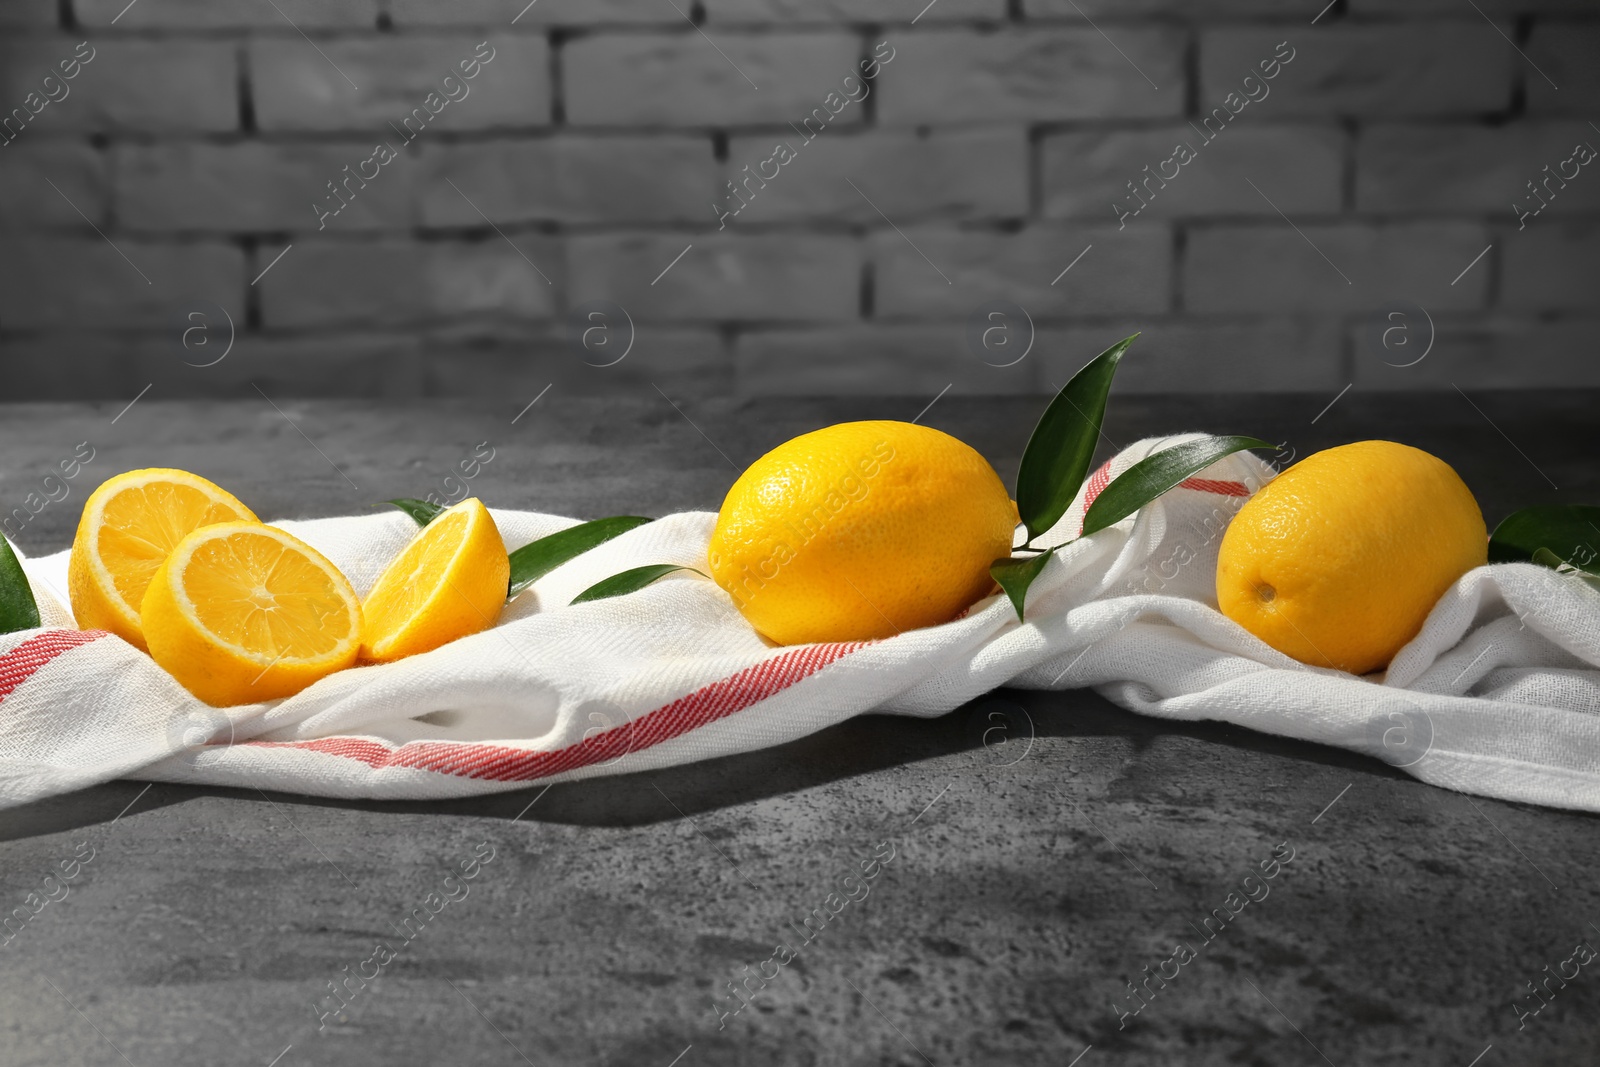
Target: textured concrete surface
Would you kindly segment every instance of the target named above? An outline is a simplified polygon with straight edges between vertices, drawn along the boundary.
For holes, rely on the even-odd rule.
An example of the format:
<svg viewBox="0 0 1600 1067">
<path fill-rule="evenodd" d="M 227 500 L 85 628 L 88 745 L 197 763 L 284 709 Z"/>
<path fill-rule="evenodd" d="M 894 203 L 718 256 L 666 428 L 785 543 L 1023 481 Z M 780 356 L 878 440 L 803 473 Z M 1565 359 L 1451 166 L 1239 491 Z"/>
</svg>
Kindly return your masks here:
<svg viewBox="0 0 1600 1067">
<path fill-rule="evenodd" d="M 122 782 L 0 814 L 0 911 L 18 907 L 65 863 L 78 874 L 0 948 L 0 1065 L 585 1064 L 697 1067 L 716 1064 L 1312 1064 L 1567 1065 L 1594 1062 L 1600 971 L 1585 966 L 1520 1030 L 1514 1004 L 1587 939 L 1600 946 L 1594 817 L 1452 795 L 1367 758 L 1214 725 L 1183 726 L 1130 716 L 1092 695 L 1001 692 L 933 722 L 867 717 L 778 749 L 678 769 L 447 804 L 347 804 L 293 796 Z M 0 501 L 8 511 L 84 439 L 97 451 L 67 500 L 46 506 L 18 537 L 30 552 L 64 547 L 89 486 L 117 470 L 160 463 L 191 467 L 222 481 L 268 516 L 346 513 L 388 496 L 424 494 L 483 439 L 498 451 L 473 488 L 492 502 L 586 515 L 716 506 L 739 465 L 791 434 L 842 418 L 916 416 L 925 398 L 672 406 L 648 388 L 626 402 L 565 401 L 555 389 L 512 424 L 529 397 L 407 408 L 318 403 L 169 404 L 0 407 Z M 1195 427 L 1284 439 L 1300 452 L 1380 434 L 1429 447 L 1458 466 L 1494 521 L 1519 504 L 1600 498 L 1595 393 L 1473 395 L 1392 396 L 1354 390 L 1312 423 L 1328 399 L 1114 399 L 1108 439 Z M 1010 480 L 1039 401 L 941 399 L 923 420 L 974 442 Z M 1194 929 L 1273 854 L 1294 856 L 1212 941 Z M 380 942 L 396 952 L 334 1018 L 328 983 L 367 970 Z M 1119 1029 L 1128 980 L 1176 967 L 1176 975 Z M 843 875 L 893 848 L 860 901 L 827 903 Z M 737 1013 L 726 983 L 778 969 L 751 1006 Z M 408 941 L 400 930 L 430 891 L 454 897 Z M 828 906 L 840 910 L 808 944 L 801 924 Z M 493 850 L 469 883 L 445 876 Z M 1181 940 L 1197 958 L 1166 965 Z M 769 965 L 780 942 L 797 955 Z"/>
</svg>

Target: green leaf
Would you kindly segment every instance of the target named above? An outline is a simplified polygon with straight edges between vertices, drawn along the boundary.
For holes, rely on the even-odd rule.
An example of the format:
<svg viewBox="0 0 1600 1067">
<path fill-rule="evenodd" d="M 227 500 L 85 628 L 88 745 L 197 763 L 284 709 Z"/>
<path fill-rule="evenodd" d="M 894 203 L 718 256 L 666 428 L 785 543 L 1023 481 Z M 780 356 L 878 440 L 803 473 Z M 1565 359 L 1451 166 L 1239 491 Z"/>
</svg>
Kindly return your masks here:
<svg viewBox="0 0 1600 1067">
<path fill-rule="evenodd" d="M 1600 507 L 1579 505 L 1545 505 L 1520 510 L 1503 520 L 1492 533 L 1488 548 L 1488 560 L 1495 563 L 1531 561 L 1537 549 L 1546 548 L 1561 559 L 1585 568 L 1593 568 L 1600 557 Z"/>
<path fill-rule="evenodd" d="M 1554 570 L 1558 570 L 1569 565 L 1566 561 L 1547 548 L 1541 547 L 1534 550 L 1531 556 L 1531 562 Z"/>
<path fill-rule="evenodd" d="M 1004 558 L 993 561 L 990 568 L 991 575 L 1007 595 L 1016 611 L 1019 622 L 1025 621 L 1024 608 L 1027 591 L 1054 553 L 1052 549 L 1031 557 L 1019 558 Z"/>
<path fill-rule="evenodd" d="M 686 570 L 707 577 L 695 568 L 671 564 L 653 564 L 630 569 L 596 583 L 576 596 L 570 603 L 576 604 L 624 595 L 644 588 L 659 579 L 674 572 Z"/>
<path fill-rule="evenodd" d="M 0 634 L 41 627 L 41 621 L 36 602 L 28 580 L 15 553 L 6 539 L 0 536 Z"/>
<path fill-rule="evenodd" d="M 646 517 L 634 516 L 617 516 L 584 523 L 536 540 L 510 553 L 510 576 L 508 599 L 515 597 L 534 582 L 556 568 L 583 553 L 652 520 Z"/>
<path fill-rule="evenodd" d="M 404 512 L 420 525 L 424 527 L 447 508 L 424 500 L 409 498 L 399 498 L 382 502 L 395 506 Z"/>
<path fill-rule="evenodd" d="M 1250 448 L 1276 448 L 1271 444 L 1253 437 L 1239 436 L 1217 436 L 1186 442 L 1150 455 L 1136 463 L 1109 483 L 1091 505 L 1086 513 L 1082 537 L 1107 528 L 1153 501 L 1188 478 L 1228 455 Z"/>
<path fill-rule="evenodd" d="M 1547 567 L 1560 573 L 1578 578 L 1595 589 L 1600 590 L 1600 575 L 1587 572 L 1574 566 L 1547 548 L 1541 547 L 1532 552 L 1531 562 Z"/>
<path fill-rule="evenodd" d="M 1138 333 L 1116 343 L 1087 364 L 1056 395 L 1036 425 L 1022 456 L 1017 482 L 1017 505 L 1030 541 L 1049 530 L 1067 510 L 1089 471 L 1102 423 L 1108 395 L 1117 364 Z"/>
</svg>

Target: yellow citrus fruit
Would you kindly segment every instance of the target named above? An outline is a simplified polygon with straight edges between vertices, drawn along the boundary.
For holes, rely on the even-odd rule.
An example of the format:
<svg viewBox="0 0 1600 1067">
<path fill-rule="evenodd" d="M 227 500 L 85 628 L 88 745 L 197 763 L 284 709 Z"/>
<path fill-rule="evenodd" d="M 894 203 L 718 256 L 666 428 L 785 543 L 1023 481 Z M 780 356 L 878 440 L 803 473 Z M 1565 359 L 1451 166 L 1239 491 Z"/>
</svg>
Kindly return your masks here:
<svg viewBox="0 0 1600 1067">
<path fill-rule="evenodd" d="M 507 596 L 510 564 L 503 541 L 491 514 L 477 498 L 468 498 L 435 517 L 388 566 L 367 595 L 363 605 L 364 629 L 361 650 L 363 660 L 390 661 L 430 650 L 461 637 L 489 628 L 498 618 Z"/>
<path fill-rule="evenodd" d="M 141 620 L 152 658 L 198 698 L 216 706 L 251 703 L 293 695 L 320 678 L 354 663 L 360 643 L 361 607 L 352 587 L 335 566 L 309 545 L 275 527 L 249 522 L 228 522 L 199 528 L 182 539 L 156 570 L 143 599 Z"/>
<path fill-rule="evenodd" d="M 74 616 L 82 629 L 105 629 L 145 650 L 139 610 L 147 587 L 160 564 L 184 537 L 197 528 L 228 521 L 257 521 L 255 516 L 242 502 L 208 480 L 182 470 L 153 468 L 130 471 L 108 479 L 91 494 L 84 507 L 69 559 L 68 586 Z"/>
<path fill-rule="evenodd" d="M 1234 517 L 1218 549 L 1217 596 L 1222 612 L 1274 648 L 1305 663 L 1363 674 L 1383 668 L 1418 632 L 1440 596 L 1465 573 L 1486 563 L 1487 533 L 1480 509 L 1471 492 L 1448 463 L 1416 448 L 1388 441 L 1364 441 L 1321 451 L 1292 466 L 1260 490 Z"/>
<path fill-rule="evenodd" d="M 871 421 L 838 424 L 794 438 L 755 461 L 733 485 L 720 510 L 707 553 L 711 574 L 757 631 L 778 644 L 874 639 L 947 621 L 992 589 L 991 561 L 1010 554 L 1017 510 L 992 466 L 970 446 L 938 430 L 902 422 Z"/>
</svg>

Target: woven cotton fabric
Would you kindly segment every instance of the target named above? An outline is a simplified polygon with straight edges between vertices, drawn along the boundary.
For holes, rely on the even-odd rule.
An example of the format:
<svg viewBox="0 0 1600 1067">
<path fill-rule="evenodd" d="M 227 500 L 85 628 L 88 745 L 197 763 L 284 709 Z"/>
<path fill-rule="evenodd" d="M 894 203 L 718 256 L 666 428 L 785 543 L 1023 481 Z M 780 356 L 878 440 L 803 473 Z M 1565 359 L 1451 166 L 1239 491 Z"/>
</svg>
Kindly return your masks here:
<svg viewBox="0 0 1600 1067">
<path fill-rule="evenodd" d="M 672 765 L 781 744 L 868 711 L 935 717 L 1001 685 L 1053 690 L 1088 686 L 1131 711 L 1170 719 L 1213 720 L 1371 754 L 1433 784 L 1473 794 L 1565 808 L 1600 810 L 1600 592 L 1541 567 L 1519 564 L 1483 567 L 1461 578 L 1383 676 L 1360 677 L 1304 666 L 1272 650 L 1216 611 L 1214 579 L 1218 546 L 1230 518 L 1273 474 L 1259 458 L 1243 453 L 1219 462 L 1127 520 L 1062 549 L 1033 584 L 1023 624 L 1003 596 L 989 596 L 952 622 L 874 642 L 775 647 L 755 634 L 717 585 L 682 572 L 626 597 L 570 606 L 577 592 L 628 567 L 666 562 L 702 568 L 714 514 L 677 513 L 629 532 L 554 571 L 509 605 L 496 627 L 404 661 L 344 670 L 285 700 L 218 710 L 196 700 L 144 654 L 111 634 L 76 630 L 65 597 L 67 552 L 25 561 L 45 628 L 0 636 L 0 805 L 14 805 L 121 777 L 375 799 L 454 797 Z M 277 523 L 329 556 L 362 595 L 418 528 L 398 513 Z M 1141 441 L 1095 472 L 1045 544 L 1071 542 L 1087 506 L 1114 475 L 1183 436 Z M 509 549 L 577 522 L 534 512 L 493 511 Z"/>
</svg>

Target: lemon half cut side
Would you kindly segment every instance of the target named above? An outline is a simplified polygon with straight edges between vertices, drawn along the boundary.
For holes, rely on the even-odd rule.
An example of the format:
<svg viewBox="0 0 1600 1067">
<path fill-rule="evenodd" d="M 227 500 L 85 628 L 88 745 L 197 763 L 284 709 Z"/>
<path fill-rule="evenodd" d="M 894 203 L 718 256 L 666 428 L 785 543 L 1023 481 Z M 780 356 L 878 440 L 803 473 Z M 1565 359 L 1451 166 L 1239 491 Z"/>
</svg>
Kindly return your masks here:
<svg viewBox="0 0 1600 1067">
<path fill-rule="evenodd" d="M 184 538 L 157 569 L 143 599 L 141 619 L 152 658 L 198 698 L 217 706 L 259 702 L 294 695 L 324 676 L 354 664 L 360 646 L 361 606 L 351 586 L 339 570 L 315 549 L 282 530 L 257 523 L 231 522 L 202 527 Z"/>
<path fill-rule="evenodd" d="M 438 515 L 408 544 L 379 577 L 363 603 L 365 632 L 362 640 L 361 659 L 373 662 L 388 662 L 431 650 L 456 639 L 490 628 L 498 619 L 507 597 L 510 565 L 504 542 L 487 508 L 476 498 L 467 498 Z"/>
</svg>

